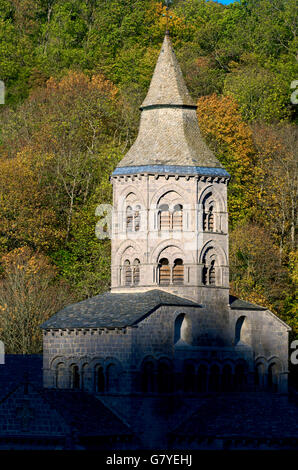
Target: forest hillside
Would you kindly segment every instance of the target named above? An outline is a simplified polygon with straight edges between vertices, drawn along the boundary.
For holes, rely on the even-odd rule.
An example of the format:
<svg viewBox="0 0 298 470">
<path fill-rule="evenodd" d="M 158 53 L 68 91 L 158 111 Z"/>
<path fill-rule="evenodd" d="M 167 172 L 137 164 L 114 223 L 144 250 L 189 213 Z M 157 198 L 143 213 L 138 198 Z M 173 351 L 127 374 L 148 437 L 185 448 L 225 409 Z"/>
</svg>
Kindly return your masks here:
<svg viewBox="0 0 298 470">
<path fill-rule="evenodd" d="M 110 279 L 110 241 L 97 239 L 94 228 L 100 219 L 96 214 L 98 204 L 113 202 L 109 176 L 136 137 L 140 115 L 139 108 L 148 88 L 165 32 L 165 6 L 156 0 L 0 0 L 0 78 L 6 86 L 5 104 L 0 105 L 0 336 L 10 353 L 35 353 L 41 351 L 40 323 L 65 305 L 108 290 Z M 293 328 L 291 338 L 298 338 L 297 287 L 297 171 L 298 47 L 297 28 L 298 0 L 241 0 L 226 6 L 210 0 L 174 0 L 170 9 L 170 35 L 190 92 L 198 104 L 198 120 L 204 137 L 232 177 L 229 185 L 230 273 L 231 290 L 234 295 L 269 308 Z"/>
</svg>

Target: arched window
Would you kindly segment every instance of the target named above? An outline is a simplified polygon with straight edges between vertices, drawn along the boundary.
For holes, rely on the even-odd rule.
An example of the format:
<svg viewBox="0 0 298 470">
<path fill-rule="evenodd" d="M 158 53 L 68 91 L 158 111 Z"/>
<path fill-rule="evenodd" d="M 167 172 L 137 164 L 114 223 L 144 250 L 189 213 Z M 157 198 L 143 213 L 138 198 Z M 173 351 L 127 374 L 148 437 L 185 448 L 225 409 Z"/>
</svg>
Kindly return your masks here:
<svg viewBox="0 0 298 470">
<path fill-rule="evenodd" d="M 103 393 L 105 390 L 105 379 L 103 367 L 100 365 L 98 365 L 95 370 L 95 384 L 96 392 L 101 393 Z"/>
<path fill-rule="evenodd" d="M 142 374 L 142 391 L 145 393 L 153 393 L 155 390 L 155 383 L 154 385 L 155 379 L 154 370 L 154 366 L 153 362 L 147 362 L 143 365 Z"/>
<path fill-rule="evenodd" d="M 208 281 L 208 269 L 206 265 L 204 265 L 202 271 L 202 281 L 203 285 L 207 285 L 208 284 L 207 279 Z"/>
<path fill-rule="evenodd" d="M 174 326 L 174 344 L 178 343 L 180 341 L 191 343 L 192 341 L 192 330 L 191 332 L 192 327 L 191 320 L 187 314 L 187 317 L 184 313 L 180 313 L 176 318 Z"/>
<path fill-rule="evenodd" d="M 138 285 L 140 281 L 140 261 L 139 259 L 135 259 L 133 263 L 133 283 L 134 285 Z"/>
<path fill-rule="evenodd" d="M 124 263 L 124 282 L 125 286 L 130 286 L 132 283 L 132 272 L 129 260 L 125 260 Z"/>
<path fill-rule="evenodd" d="M 181 314 L 179 315 L 178 315 L 175 321 L 174 332 L 174 344 L 178 342 L 178 341 L 182 339 L 182 326 L 185 316 L 185 314 Z"/>
<path fill-rule="evenodd" d="M 198 391 L 199 393 L 203 393 L 206 392 L 207 388 L 207 368 L 205 365 L 201 364 L 199 367 L 198 371 L 197 384 Z"/>
<path fill-rule="evenodd" d="M 134 230 L 139 232 L 141 223 L 141 218 L 140 213 L 141 207 L 138 205 L 135 210 L 134 213 Z"/>
<path fill-rule="evenodd" d="M 117 368 L 115 364 L 111 364 L 107 367 L 106 372 L 107 390 L 111 392 L 112 391 L 113 392 L 117 391 L 118 387 L 118 379 Z"/>
<path fill-rule="evenodd" d="M 243 391 L 245 390 L 246 380 L 246 366 L 243 364 L 237 364 L 235 368 L 235 387 L 237 391 Z"/>
<path fill-rule="evenodd" d="M 209 272 L 209 285 L 215 285 L 215 260 L 212 260 L 210 265 Z"/>
<path fill-rule="evenodd" d="M 255 372 L 255 385 L 257 389 L 263 390 L 265 387 L 265 369 L 264 364 L 260 363 L 256 365 Z"/>
<path fill-rule="evenodd" d="M 268 370 L 268 386 L 269 390 L 273 392 L 277 392 L 278 390 L 278 368 L 276 364 L 274 363 L 273 363 L 269 365 Z"/>
<path fill-rule="evenodd" d="M 172 228 L 171 219 L 171 214 L 169 210 L 169 206 L 166 204 L 162 204 L 159 208 L 159 230 L 169 230 Z"/>
<path fill-rule="evenodd" d="M 171 276 L 169 262 L 167 258 L 162 258 L 159 263 L 159 284 L 162 285 L 168 285 L 170 282 L 170 278 Z"/>
<path fill-rule="evenodd" d="M 218 366 L 217 365 L 213 365 L 210 370 L 209 383 L 209 390 L 213 392 L 218 392 L 220 389 L 220 370 Z"/>
<path fill-rule="evenodd" d="M 214 231 L 214 199 L 211 191 L 205 197 L 203 201 L 203 230 L 206 231 Z"/>
<path fill-rule="evenodd" d="M 87 363 L 82 366 L 82 389 L 87 390 L 88 388 L 88 365 Z"/>
<path fill-rule="evenodd" d="M 193 363 L 190 363 L 186 362 L 184 366 L 184 391 L 192 393 L 195 392 L 196 388 L 196 382 L 195 367 Z"/>
<path fill-rule="evenodd" d="M 222 375 L 222 390 L 228 392 L 228 391 L 232 391 L 233 387 L 233 380 L 232 369 L 230 365 L 226 364 L 225 366 L 224 364 Z"/>
<path fill-rule="evenodd" d="M 71 388 L 74 389 L 79 389 L 80 387 L 80 378 L 79 367 L 76 365 L 72 365 L 71 368 Z"/>
<path fill-rule="evenodd" d="M 213 206 L 210 206 L 209 211 L 207 218 L 207 230 L 209 231 L 213 231 L 214 229 L 214 219 Z"/>
<path fill-rule="evenodd" d="M 60 389 L 64 388 L 65 369 L 65 367 L 63 363 L 59 363 L 56 367 L 56 388 Z"/>
<path fill-rule="evenodd" d="M 211 246 L 205 253 L 203 257 L 202 278 L 202 284 L 205 285 L 215 286 L 216 284 L 216 276 L 217 256 L 213 248 Z"/>
<path fill-rule="evenodd" d="M 169 362 L 165 360 L 160 360 L 158 364 L 157 379 L 157 384 L 158 392 L 161 393 L 170 393 L 172 390 L 172 375 L 171 366 Z"/>
<path fill-rule="evenodd" d="M 184 269 L 183 260 L 181 259 L 177 259 L 174 261 L 173 272 L 173 284 L 180 285 L 184 283 Z"/>
<path fill-rule="evenodd" d="M 183 228 L 183 206 L 180 204 L 176 204 L 174 207 L 174 211 L 172 216 L 173 218 L 173 230 L 182 230 Z"/>
<path fill-rule="evenodd" d="M 128 206 L 126 210 L 126 229 L 128 232 L 132 232 L 133 230 L 133 214 L 132 207 L 130 206 Z"/>
<path fill-rule="evenodd" d="M 234 344 L 237 345 L 241 340 L 241 336 L 242 328 L 246 318 L 245 316 L 240 316 L 242 317 L 239 317 L 236 323 L 235 328 L 235 337 Z"/>
</svg>

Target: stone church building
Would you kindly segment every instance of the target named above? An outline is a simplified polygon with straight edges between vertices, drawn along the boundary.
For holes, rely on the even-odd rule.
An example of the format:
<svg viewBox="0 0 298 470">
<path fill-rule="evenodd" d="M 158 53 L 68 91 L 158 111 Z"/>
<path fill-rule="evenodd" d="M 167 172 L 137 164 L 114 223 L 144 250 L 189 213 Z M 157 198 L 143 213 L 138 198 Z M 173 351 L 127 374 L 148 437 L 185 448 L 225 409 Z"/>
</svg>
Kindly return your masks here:
<svg viewBox="0 0 298 470">
<path fill-rule="evenodd" d="M 156 397 L 175 396 L 192 397 L 215 392 L 255 392 L 267 390 L 286 393 L 288 380 L 288 335 L 290 328 L 267 309 L 238 299 L 229 294 L 229 270 L 227 192 L 230 176 L 203 140 L 198 123 L 195 104 L 189 94 L 167 32 L 164 40 L 148 93 L 142 105 L 139 133 L 135 142 L 111 176 L 113 190 L 111 291 L 66 307 L 43 324 L 43 384 L 46 389 L 75 389 L 87 391 L 112 404 L 114 410 L 120 412 L 130 396 Z"/>
</svg>

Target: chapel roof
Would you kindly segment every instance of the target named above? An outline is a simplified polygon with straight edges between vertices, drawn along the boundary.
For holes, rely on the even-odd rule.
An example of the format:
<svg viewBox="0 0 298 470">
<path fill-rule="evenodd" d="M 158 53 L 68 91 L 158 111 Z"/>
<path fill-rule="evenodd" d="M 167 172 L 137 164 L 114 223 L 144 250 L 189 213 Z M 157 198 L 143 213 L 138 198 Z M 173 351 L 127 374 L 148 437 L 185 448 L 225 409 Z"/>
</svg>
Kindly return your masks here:
<svg viewBox="0 0 298 470">
<path fill-rule="evenodd" d="M 46 329 L 73 328 L 121 328 L 136 325 L 146 317 L 162 306 L 168 306 L 191 307 L 202 308 L 202 305 L 193 301 L 187 299 L 158 289 L 152 289 L 145 292 L 117 293 L 107 292 L 68 306 L 57 313 L 41 325 L 41 328 Z M 230 296 L 230 308 L 237 310 L 266 310 L 266 308 Z"/>
<path fill-rule="evenodd" d="M 235 296 L 230 295 L 229 300 L 230 308 L 234 310 L 267 310 L 267 308 L 265 307 L 260 306 L 256 304 L 252 304 L 251 302 L 245 301 L 235 297 Z"/>
<path fill-rule="evenodd" d="M 132 326 L 140 322 L 144 318 L 161 306 L 179 306 L 200 307 L 200 305 L 194 302 L 178 296 L 156 289 L 145 292 L 119 293 L 104 293 L 75 304 L 69 305 L 41 325 L 42 329 L 75 328 L 118 328 Z"/>
</svg>

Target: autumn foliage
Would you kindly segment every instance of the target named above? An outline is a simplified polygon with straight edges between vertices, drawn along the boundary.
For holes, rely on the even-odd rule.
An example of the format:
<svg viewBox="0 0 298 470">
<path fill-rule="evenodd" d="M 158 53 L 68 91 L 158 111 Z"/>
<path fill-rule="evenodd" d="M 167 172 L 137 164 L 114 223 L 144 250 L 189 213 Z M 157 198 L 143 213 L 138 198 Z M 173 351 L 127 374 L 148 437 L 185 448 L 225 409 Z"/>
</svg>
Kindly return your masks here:
<svg viewBox="0 0 298 470">
<path fill-rule="evenodd" d="M 233 98 L 225 96 L 219 96 L 214 94 L 210 96 L 202 97 L 198 100 L 198 116 L 199 124 L 204 136 L 220 161 L 231 175 L 231 180 L 229 188 L 229 213 L 232 224 L 236 221 L 246 216 L 250 208 L 253 189 L 254 167 L 256 156 L 256 151 L 253 143 L 252 132 L 248 125 L 243 120 L 237 104 Z"/>
<path fill-rule="evenodd" d="M 58 310 L 71 300 L 71 296 L 61 282 L 57 282 L 55 269 L 44 255 L 34 252 L 27 247 L 23 247 L 10 252 L 1 259 L 3 274 L 0 284 L 0 334 L 8 353 L 26 354 L 31 353 L 41 353 L 42 347 L 40 325 Z"/>
<path fill-rule="evenodd" d="M 2 0 L 0 4 L 0 78 L 6 85 L 6 106 L 0 106 L 0 335 L 10 352 L 39 352 L 41 346 L 38 325 L 68 300 L 80 300 L 108 289 L 110 280 L 110 240 L 97 240 L 94 232 L 98 217 L 94 214 L 99 203 L 112 203 L 112 189 L 108 178 L 136 137 L 140 117 L 139 108 L 147 91 L 164 35 L 166 20 L 163 3 L 155 0 L 98 1 L 76 0 Z M 232 292 L 241 298 L 269 307 L 293 328 L 293 336 L 298 335 L 297 281 L 297 105 L 292 105 L 290 83 L 298 78 L 297 51 L 296 0 L 247 0 L 226 6 L 213 1 L 188 0 L 173 2 L 169 11 L 171 38 L 188 87 L 198 106 L 198 120 L 204 138 L 231 176 L 228 193 L 230 233 L 230 275 Z"/>
</svg>

